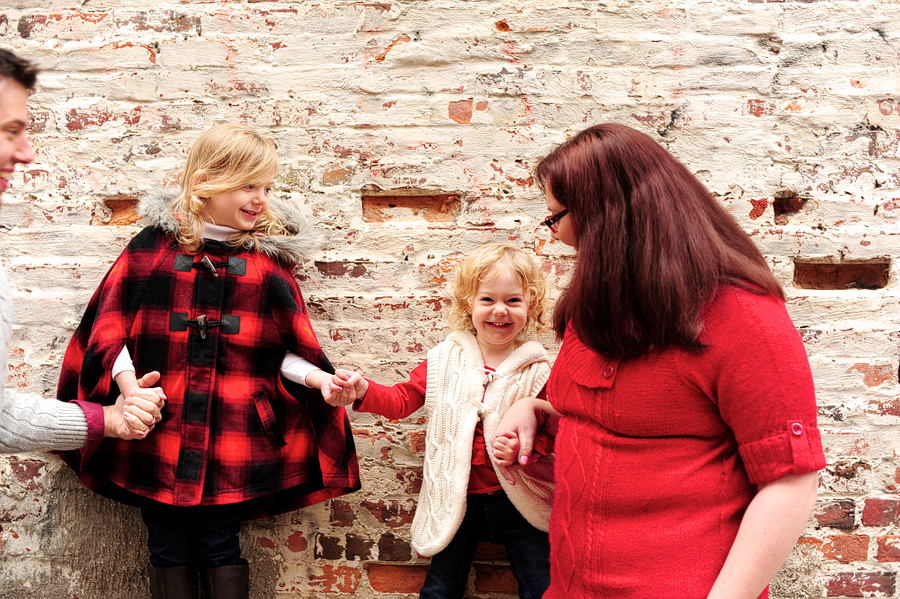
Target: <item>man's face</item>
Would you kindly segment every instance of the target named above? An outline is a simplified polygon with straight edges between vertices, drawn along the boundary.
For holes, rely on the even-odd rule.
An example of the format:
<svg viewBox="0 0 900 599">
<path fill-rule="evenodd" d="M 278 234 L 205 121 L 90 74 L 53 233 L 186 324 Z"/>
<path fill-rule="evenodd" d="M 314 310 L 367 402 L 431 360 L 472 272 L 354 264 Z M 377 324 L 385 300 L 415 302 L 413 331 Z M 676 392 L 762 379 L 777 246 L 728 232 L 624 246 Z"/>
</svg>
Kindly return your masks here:
<svg viewBox="0 0 900 599">
<path fill-rule="evenodd" d="M 29 120 L 27 109 L 28 92 L 24 86 L 9 78 L 0 78 L 0 203 L 2 203 L 2 194 L 8 186 L 14 170 L 17 164 L 27 164 L 33 161 L 34 153 L 29 143 L 26 130 Z"/>
</svg>

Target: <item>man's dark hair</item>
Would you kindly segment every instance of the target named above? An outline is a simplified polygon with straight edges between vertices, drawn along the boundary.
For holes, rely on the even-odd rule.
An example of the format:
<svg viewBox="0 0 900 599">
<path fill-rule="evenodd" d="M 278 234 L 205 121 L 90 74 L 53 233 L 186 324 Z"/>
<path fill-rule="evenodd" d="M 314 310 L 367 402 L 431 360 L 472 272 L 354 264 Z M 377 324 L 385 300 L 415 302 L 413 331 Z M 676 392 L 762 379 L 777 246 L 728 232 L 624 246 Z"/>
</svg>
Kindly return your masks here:
<svg viewBox="0 0 900 599">
<path fill-rule="evenodd" d="M 34 64 L 6 49 L 0 48 L 0 79 L 8 78 L 20 84 L 28 90 L 32 90 L 35 86 L 38 69 Z"/>
</svg>

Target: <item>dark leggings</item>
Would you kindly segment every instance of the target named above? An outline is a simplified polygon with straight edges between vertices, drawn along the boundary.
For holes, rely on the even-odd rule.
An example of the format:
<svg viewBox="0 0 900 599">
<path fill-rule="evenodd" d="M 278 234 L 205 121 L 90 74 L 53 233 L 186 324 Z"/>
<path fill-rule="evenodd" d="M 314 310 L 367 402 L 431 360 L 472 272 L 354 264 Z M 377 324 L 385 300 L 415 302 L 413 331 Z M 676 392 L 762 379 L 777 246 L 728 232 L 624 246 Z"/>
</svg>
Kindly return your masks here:
<svg viewBox="0 0 900 599">
<path fill-rule="evenodd" d="M 151 565 L 155 567 L 168 567 L 191 566 L 201 569 L 248 563 L 241 556 L 239 537 L 241 522 L 237 508 L 231 505 L 213 506 L 176 507 L 149 500 L 142 500 L 140 507 L 142 517 L 148 529 L 148 544 Z"/>
</svg>

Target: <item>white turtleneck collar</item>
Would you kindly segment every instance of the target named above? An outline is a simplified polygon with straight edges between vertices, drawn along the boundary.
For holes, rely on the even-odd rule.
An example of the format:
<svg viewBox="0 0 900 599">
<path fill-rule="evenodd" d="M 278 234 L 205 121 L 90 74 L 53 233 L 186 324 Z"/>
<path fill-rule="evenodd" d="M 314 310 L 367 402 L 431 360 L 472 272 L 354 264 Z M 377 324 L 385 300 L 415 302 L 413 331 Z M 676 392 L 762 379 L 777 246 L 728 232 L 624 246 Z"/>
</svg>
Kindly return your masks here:
<svg viewBox="0 0 900 599">
<path fill-rule="evenodd" d="M 202 237 L 203 239 L 207 239 L 215 241 L 225 241 L 227 237 L 235 233 L 240 233 L 240 230 L 226 226 L 218 225 L 206 222 L 204 225 L 204 231 Z"/>
</svg>

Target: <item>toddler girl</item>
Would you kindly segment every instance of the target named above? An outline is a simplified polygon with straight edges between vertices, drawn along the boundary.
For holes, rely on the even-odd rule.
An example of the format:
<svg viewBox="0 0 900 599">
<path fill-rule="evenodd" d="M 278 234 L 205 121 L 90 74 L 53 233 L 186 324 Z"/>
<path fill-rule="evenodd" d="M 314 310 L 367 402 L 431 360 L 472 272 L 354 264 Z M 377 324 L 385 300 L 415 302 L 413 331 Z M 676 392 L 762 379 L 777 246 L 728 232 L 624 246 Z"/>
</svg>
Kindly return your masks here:
<svg viewBox="0 0 900 599">
<path fill-rule="evenodd" d="M 546 279 L 530 256 L 511 245 L 491 243 L 481 247 L 460 263 L 453 287 L 450 321 L 455 331 L 427 354 L 427 360 L 412 371 L 409 381 L 388 387 L 366 380 L 361 374 L 339 371 L 332 380 L 336 393 L 330 400 L 340 405 L 355 400 L 354 410 L 376 413 L 391 419 L 405 418 L 424 405 L 428 417 L 423 482 L 412 527 L 412 546 L 420 555 L 433 556 L 420 597 L 462 598 L 473 559 L 479 541 L 492 541 L 504 544 L 522 597 L 540 597 L 549 584 L 549 546 L 547 534 L 553 488 L 552 480 L 539 478 L 521 470 L 510 474 L 519 483 L 514 486 L 499 476 L 491 461 L 488 442 L 501 418 L 512 402 L 541 393 L 550 371 L 545 349 L 536 341 L 521 341 L 542 325 L 546 292 Z"/>
<path fill-rule="evenodd" d="M 197 597 L 196 578 L 199 569 L 207 599 L 248 597 L 248 567 L 240 552 L 238 534 L 242 519 L 280 513 L 335 497 L 359 488 L 358 466 L 346 411 L 334 408 L 301 385 L 313 386 L 329 397 L 332 367 L 319 346 L 291 268 L 316 245 L 318 238 L 295 206 L 268 198 L 278 166 L 273 142 L 246 126 L 223 124 L 204 132 L 191 147 L 177 197 L 142 201 L 141 212 L 149 223 L 129 244 L 102 281 L 67 349 L 59 384 L 60 396 L 108 404 L 135 386 L 135 372 L 158 371 L 169 401 L 164 418 L 150 437 L 140 444 L 107 440 L 89 460 L 70 452 L 67 460 L 85 485 L 110 498 L 139 506 L 149 533 L 152 596 L 170 598 Z"/>
</svg>

